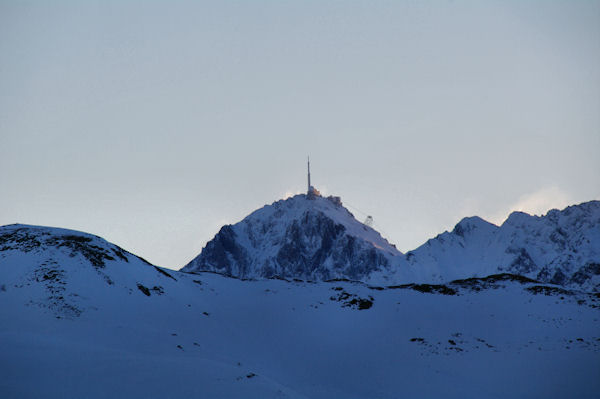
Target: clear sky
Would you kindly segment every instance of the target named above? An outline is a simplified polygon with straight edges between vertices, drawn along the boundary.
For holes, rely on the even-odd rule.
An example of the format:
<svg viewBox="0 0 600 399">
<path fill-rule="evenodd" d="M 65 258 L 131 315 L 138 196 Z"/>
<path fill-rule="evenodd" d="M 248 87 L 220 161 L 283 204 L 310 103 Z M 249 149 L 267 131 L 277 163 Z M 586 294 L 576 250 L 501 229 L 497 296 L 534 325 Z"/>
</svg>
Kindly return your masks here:
<svg viewBox="0 0 600 399">
<path fill-rule="evenodd" d="M 21 223 L 67 227 L 97 234 L 159 265 L 178 269 L 194 257 L 223 224 L 236 222 L 258 207 L 306 189 L 306 155 L 311 155 L 312 183 L 324 193 L 339 195 L 361 221 L 370 213 L 377 228 L 403 252 L 414 248 L 467 216 L 478 215 L 500 224 L 514 208 L 540 214 L 548 209 L 600 198 L 600 1 L 294 1 L 216 1 L 210 2 L 156 1 L 0 2 L 0 224 Z"/>
</svg>

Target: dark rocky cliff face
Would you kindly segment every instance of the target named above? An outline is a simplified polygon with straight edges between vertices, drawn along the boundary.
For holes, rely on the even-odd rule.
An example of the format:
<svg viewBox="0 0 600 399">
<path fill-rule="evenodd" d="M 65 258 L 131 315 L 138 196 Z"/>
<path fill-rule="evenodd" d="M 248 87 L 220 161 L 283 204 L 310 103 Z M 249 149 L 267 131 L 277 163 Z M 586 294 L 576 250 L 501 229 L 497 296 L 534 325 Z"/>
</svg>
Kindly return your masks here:
<svg viewBox="0 0 600 399">
<path fill-rule="evenodd" d="M 263 270 L 262 276 L 277 275 L 284 277 L 294 277 L 319 280 L 325 280 L 342 276 L 351 279 L 360 279 L 382 266 L 388 266 L 387 258 L 377 252 L 375 248 L 366 246 L 356 237 L 345 234 L 345 227 L 322 215 L 306 213 L 300 221 L 294 221 L 287 229 L 285 235 L 285 243 L 278 251 L 273 265 Z"/>
<path fill-rule="evenodd" d="M 222 227 L 214 239 L 209 242 L 203 250 L 200 258 L 199 263 L 206 266 L 208 270 L 217 271 L 228 275 L 244 277 L 249 266 L 249 259 L 245 249 L 236 243 L 236 235 L 230 224 Z"/>
</svg>

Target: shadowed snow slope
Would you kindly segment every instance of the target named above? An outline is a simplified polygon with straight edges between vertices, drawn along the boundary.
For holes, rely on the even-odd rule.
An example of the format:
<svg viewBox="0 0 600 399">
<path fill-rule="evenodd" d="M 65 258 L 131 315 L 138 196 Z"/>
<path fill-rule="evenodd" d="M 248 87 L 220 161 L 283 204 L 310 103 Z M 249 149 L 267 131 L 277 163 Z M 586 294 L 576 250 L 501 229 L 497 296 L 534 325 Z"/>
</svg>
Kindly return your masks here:
<svg viewBox="0 0 600 399">
<path fill-rule="evenodd" d="M 193 274 L 160 269 L 96 236 L 67 230 L 14 225 L 0 227 L 0 396 L 4 398 L 40 397 L 49 398 L 81 397 L 92 398 L 369 398 L 436 397 L 455 398 L 554 397 L 595 398 L 600 388 L 599 296 L 539 283 L 510 273 L 437 285 L 419 284 L 379 287 L 348 281 L 317 282 L 274 280 L 244 281 L 211 273 Z"/>
</svg>

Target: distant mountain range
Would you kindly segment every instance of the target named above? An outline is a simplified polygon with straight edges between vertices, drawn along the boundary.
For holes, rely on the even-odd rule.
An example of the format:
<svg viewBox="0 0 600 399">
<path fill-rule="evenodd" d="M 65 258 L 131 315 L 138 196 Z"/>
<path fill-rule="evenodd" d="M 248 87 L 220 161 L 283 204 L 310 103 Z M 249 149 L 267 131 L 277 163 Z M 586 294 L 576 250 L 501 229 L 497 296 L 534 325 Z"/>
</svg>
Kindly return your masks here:
<svg viewBox="0 0 600 399">
<path fill-rule="evenodd" d="M 452 232 L 444 232 L 413 251 L 406 253 L 406 259 L 411 268 L 426 271 L 441 280 L 463 277 L 468 274 L 481 277 L 493 273 L 504 272 L 527 276 L 538 281 L 582 289 L 599 291 L 600 285 L 600 201 L 591 201 L 559 210 L 553 209 L 543 216 L 532 216 L 522 212 L 513 212 L 501 226 L 496 226 L 478 217 L 465 218 L 456 225 Z"/>
<path fill-rule="evenodd" d="M 478 217 L 471 217 L 461 220 L 451 232 L 445 232 L 404 255 L 374 230 L 358 221 L 343 205 L 339 197 L 323 197 L 300 194 L 264 207 L 254 212 L 238 223 L 224 226 L 195 259 L 184 267 L 182 272 L 213 271 L 241 278 L 267 278 L 275 276 L 313 280 L 340 278 L 363 281 L 375 284 L 395 284 L 411 282 L 444 282 L 459 278 L 482 277 L 496 273 L 509 273 L 521 275 L 544 282 L 587 290 L 598 291 L 600 287 L 600 201 L 592 201 L 569 207 L 561 211 L 552 210 L 543 216 L 533 216 L 520 212 L 513 212 L 501 226 L 496 226 Z"/>
</svg>

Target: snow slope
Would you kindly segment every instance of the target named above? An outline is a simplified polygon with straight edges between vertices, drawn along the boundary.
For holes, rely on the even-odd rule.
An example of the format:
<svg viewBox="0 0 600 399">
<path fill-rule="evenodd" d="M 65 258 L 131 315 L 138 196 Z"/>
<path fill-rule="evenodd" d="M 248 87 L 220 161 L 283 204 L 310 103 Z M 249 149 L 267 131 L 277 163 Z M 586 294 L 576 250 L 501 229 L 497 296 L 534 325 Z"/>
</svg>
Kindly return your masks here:
<svg viewBox="0 0 600 399">
<path fill-rule="evenodd" d="M 276 280 L 244 281 L 211 273 L 194 274 L 162 270 L 95 236 L 67 230 L 17 225 L 0 227 L 0 396 L 4 398 L 40 397 L 133 398 L 170 398 L 193 397 L 228 398 L 300 398 L 494 397 L 595 398 L 600 387 L 599 295 L 540 284 L 509 274 L 453 282 L 442 285 L 414 285 L 379 287 L 348 281 L 317 282 Z"/>
</svg>

